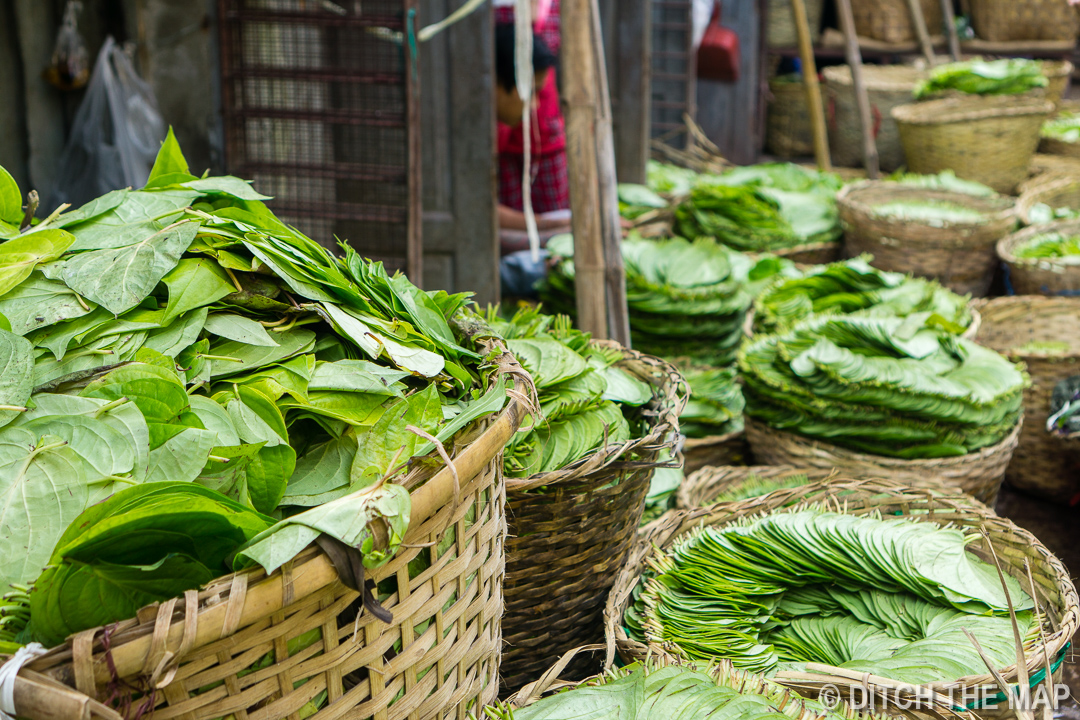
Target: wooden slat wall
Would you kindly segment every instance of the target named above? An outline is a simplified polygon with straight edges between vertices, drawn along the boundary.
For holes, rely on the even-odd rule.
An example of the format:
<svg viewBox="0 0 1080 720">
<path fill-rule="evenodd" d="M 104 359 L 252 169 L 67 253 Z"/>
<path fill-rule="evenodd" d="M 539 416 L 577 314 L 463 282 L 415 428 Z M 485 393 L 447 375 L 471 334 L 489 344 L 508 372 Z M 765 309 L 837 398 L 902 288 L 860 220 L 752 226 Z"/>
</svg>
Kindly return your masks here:
<svg viewBox="0 0 1080 720">
<path fill-rule="evenodd" d="M 645 168 L 649 152 L 651 101 L 650 84 L 652 12 L 650 0 L 600 0 L 600 9 L 611 98 L 617 171 L 619 182 L 643 183 L 645 179 Z"/>
</svg>

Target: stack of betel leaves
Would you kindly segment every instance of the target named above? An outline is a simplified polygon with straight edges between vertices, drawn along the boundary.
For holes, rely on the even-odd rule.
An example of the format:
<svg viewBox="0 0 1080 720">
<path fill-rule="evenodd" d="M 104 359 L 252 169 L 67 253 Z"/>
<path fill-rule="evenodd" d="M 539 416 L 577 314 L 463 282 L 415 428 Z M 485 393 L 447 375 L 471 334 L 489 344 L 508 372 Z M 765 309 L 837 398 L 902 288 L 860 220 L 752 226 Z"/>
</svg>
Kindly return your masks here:
<svg viewBox="0 0 1080 720">
<path fill-rule="evenodd" d="M 1048 232 L 1036 236 L 1027 241 L 1012 248 L 1011 252 L 1016 258 L 1027 259 L 1053 259 L 1062 265 L 1073 265 L 1080 264 L 1080 236 L 1068 235 L 1058 232 Z"/>
<path fill-rule="evenodd" d="M 916 87 L 914 94 L 915 99 L 922 99 L 939 92 L 952 90 L 967 94 L 988 95 L 1003 95 L 1024 93 L 1038 88 L 1044 88 L 1049 84 L 1040 62 L 1021 58 L 1013 58 L 987 61 L 978 59 L 941 65 L 931 70 L 929 76 Z"/>
<path fill-rule="evenodd" d="M 1040 135 L 1045 139 L 1055 140 L 1065 143 L 1080 143 L 1080 113 L 1072 111 L 1063 111 L 1055 117 L 1048 120 L 1043 124 Z"/>
<path fill-rule="evenodd" d="M 928 321 L 956 334 L 962 334 L 971 324 L 972 316 L 968 306 L 970 297 L 957 295 L 934 281 L 903 274 L 878 270 L 870 265 L 871 257 L 862 256 L 848 260 L 810 268 L 800 277 L 780 278 L 755 299 L 753 327 L 755 333 L 773 333 L 790 329 L 792 325 L 808 317 L 822 315 L 839 315 L 862 311 L 864 315 L 905 317 L 924 314 Z"/>
<path fill-rule="evenodd" d="M 683 666 L 670 660 L 650 660 L 646 663 L 637 662 L 622 668 L 614 668 L 573 688 L 554 694 L 517 710 L 505 704 L 485 709 L 486 717 L 492 720 L 565 720 L 569 718 L 588 718 L 592 720 L 687 720 L 851 720 L 861 716 L 869 720 L 880 720 L 884 717 L 872 713 L 860 714 L 843 703 L 829 705 L 796 695 L 760 675 L 739 670 L 723 661 L 705 666 Z"/>
<path fill-rule="evenodd" d="M 691 438 L 701 438 L 739 432 L 744 428 L 742 414 L 745 403 L 737 378 L 735 367 L 719 368 L 687 365 L 679 368 L 690 389 L 690 397 L 680 415 L 680 429 L 685 436 Z"/>
<path fill-rule="evenodd" d="M 936 174 L 922 174 L 897 171 L 887 179 L 904 185 L 934 190 L 943 190 L 961 193 L 978 197 L 992 197 L 998 195 L 993 189 L 979 182 L 958 178 L 952 170 L 946 170 Z"/>
<path fill-rule="evenodd" d="M 640 437 L 648 432 L 648 424 L 640 409 L 653 401 L 655 388 L 616 365 L 624 358 L 624 351 L 618 347 L 590 342 L 590 335 L 572 328 L 570 317 L 547 315 L 534 308 L 521 308 L 508 320 L 499 316 L 497 307 L 489 307 L 484 319 L 506 342 L 507 346 L 533 378 L 537 389 L 540 415 L 525 421 L 525 428 L 517 433 L 507 446 L 504 457 L 504 467 L 507 477 L 522 478 L 563 468 L 599 449 Z"/>
<path fill-rule="evenodd" d="M 804 169 L 792 164 L 779 163 L 740 167 L 719 176 L 701 176 L 675 212 L 675 232 L 688 238 L 711 237 L 728 246 L 742 251 L 767 252 L 808 244 L 832 242 L 842 235 L 835 197 L 843 185 L 837 176 Z"/>
<path fill-rule="evenodd" d="M 1022 392 L 1028 381 L 1023 370 L 995 352 L 950 333 L 924 312 L 904 318 L 867 316 L 861 313 L 844 316 L 818 316 L 802 321 L 789 330 L 754 338 L 739 352 L 739 367 L 745 384 L 746 414 L 770 427 L 871 454 L 909 459 L 959 456 L 1000 442 L 1016 427 L 1021 414 Z"/>
<path fill-rule="evenodd" d="M 662 357 L 684 357 L 702 364 L 721 366 L 732 363 L 741 337 L 741 327 L 754 293 L 779 272 L 791 272 L 792 263 L 768 257 L 755 261 L 708 238 L 702 238 L 692 242 L 679 238 L 648 240 L 632 235 L 622 243 L 631 331 L 635 350 Z M 541 296 L 546 306 L 561 313 L 574 314 L 574 283 L 573 240 L 571 236 L 558 236 L 549 241 L 547 248 L 555 262 L 541 288 Z"/>
<path fill-rule="evenodd" d="M 0 587 L 19 586 L 0 613 L 2 650 L 32 639 L 54 646 L 73 632 L 125 618 L 149 602 L 170 598 L 230 571 L 258 564 L 272 572 L 324 533 L 362 551 L 364 564 L 373 569 L 393 556 L 407 528 L 411 498 L 400 482 L 423 482 L 440 467 L 435 445 L 505 403 L 505 382 L 490 377 L 496 366 L 449 326 L 468 296 L 425 292 L 344 247 L 340 258 L 277 219 L 247 183 L 234 177 L 193 177 L 170 132 L 143 190 L 119 190 L 21 229 L 20 193 L 8 174 L 0 171 L 0 478 L 6 513 L 0 515 Z M 388 539 L 377 543 L 368 526 L 374 520 L 386 525 Z"/>
<path fill-rule="evenodd" d="M 704 525 L 679 538 L 668 550 L 655 549 L 623 619 L 631 638 L 672 647 L 686 657 L 697 660 L 728 659 L 737 667 L 767 673 L 804 670 L 807 663 L 820 663 L 915 685 L 985 674 L 987 666 L 964 631 L 974 635 L 994 668 L 1011 666 L 1017 657 L 1008 601 L 996 569 L 964 550 L 971 538 L 959 530 L 904 518 L 883 519 L 878 513 L 855 515 L 810 506 L 746 518 L 721 527 Z M 1039 625 L 1033 622 L 1033 602 L 1012 576 L 1004 575 L 1009 597 L 1016 610 L 1019 632 L 1027 649 L 1038 639 Z"/>
<path fill-rule="evenodd" d="M 627 220 L 639 220 L 643 215 L 668 208 L 668 201 L 646 186 L 632 183 L 619 183 L 618 188 L 618 198 L 620 215 Z"/>
</svg>

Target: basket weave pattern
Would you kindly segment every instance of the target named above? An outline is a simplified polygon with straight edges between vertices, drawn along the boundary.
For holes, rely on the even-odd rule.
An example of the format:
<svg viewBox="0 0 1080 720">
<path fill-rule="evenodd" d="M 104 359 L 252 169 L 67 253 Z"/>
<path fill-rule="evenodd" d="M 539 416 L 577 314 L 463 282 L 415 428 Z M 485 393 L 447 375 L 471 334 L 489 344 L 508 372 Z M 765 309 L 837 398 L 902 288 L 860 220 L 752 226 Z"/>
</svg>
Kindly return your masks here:
<svg viewBox="0 0 1080 720">
<path fill-rule="evenodd" d="M 874 256 L 873 265 L 882 270 L 902 272 L 933 279 L 957 293 L 981 296 L 988 292 L 997 263 L 995 243 L 1015 226 L 1015 218 L 1012 200 L 998 197 L 987 198 L 969 196 L 958 193 L 910 187 L 891 182 L 869 181 L 845 187 L 838 195 L 839 214 L 845 230 L 845 254 L 851 258 L 867 252 Z M 969 207 L 985 214 L 982 223 L 942 223 L 936 226 L 904 219 L 878 216 L 873 210 L 876 205 L 904 199 L 924 201 L 941 201 Z"/>
<path fill-rule="evenodd" d="M 746 421 L 746 433 L 755 459 L 763 464 L 837 469 L 845 475 L 894 477 L 914 487 L 939 490 L 943 488 L 966 493 L 992 507 L 995 501 L 1007 467 L 1017 445 L 1022 422 L 1003 440 L 997 444 L 962 456 L 911 460 L 865 454 L 772 428 L 748 417 Z"/>
<path fill-rule="evenodd" d="M 497 698 L 503 600 L 505 518 L 502 449 L 519 426 L 525 410 L 513 397 L 500 415 L 479 421 L 446 448 L 454 465 L 423 469 L 408 478 L 424 483 L 412 492 L 413 520 L 400 550 L 384 567 L 364 573 L 370 591 L 390 594 L 381 605 L 394 616 L 387 624 L 365 607 L 360 593 L 345 586 L 331 558 L 313 545 L 269 576 L 260 568 L 223 577 L 183 598 L 148 606 L 131 619 L 82 632 L 22 668 L 15 688 L 17 714 L 36 720 L 67 716 L 60 707 L 89 708 L 105 718 L 152 716 L 158 719 L 208 720 L 232 715 L 239 720 L 293 719 L 304 706 L 325 691 L 327 701 L 314 718 L 464 719 Z M 515 375 L 518 395 L 531 393 L 531 382 L 510 355 L 499 358 L 500 370 Z M 291 654 L 289 642 L 314 633 L 317 639 Z"/>
<path fill-rule="evenodd" d="M 687 476 L 678 492 L 676 508 L 680 510 L 690 510 L 711 505 L 720 494 L 736 490 L 752 477 L 767 481 L 783 481 L 796 476 L 806 476 L 807 483 L 818 482 L 837 475 L 838 470 L 812 467 L 778 466 L 746 466 L 742 467 L 722 466 L 705 467 Z"/>
<path fill-rule="evenodd" d="M 897 106 L 910 103 L 915 86 L 926 76 L 925 72 L 909 66 L 885 66 L 865 65 L 863 69 L 863 80 L 869 100 L 876 133 L 875 138 L 880 168 L 885 171 L 893 171 L 904 164 L 904 155 L 896 122 L 891 115 L 891 110 Z M 863 164 L 862 133 L 850 68 L 844 65 L 824 68 L 823 73 L 830 147 L 834 164 L 859 168 Z"/>
<path fill-rule="evenodd" d="M 859 0 L 852 4 L 856 32 L 857 36 L 870 38 L 888 43 L 904 43 L 915 39 L 916 35 L 907 0 Z M 941 34 L 943 22 L 942 8 L 937 0 L 919 0 L 924 20 L 931 36 Z"/>
<path fill-rule="evenodd" d="M 1038 176 L 1027 183 L 1017 203 L 1017 217 L 1025 224 L 1032 224 L 1030 214 L 1035 205 L 1044 204 L 1052 209 L 1065 208 L 1072 210 L 1080 210 L 1080 177 L 1059 173 L 1052 174 Z M 1039 178 L 1046 178 L 1040 182 Z"/>
<path fill-rule="evenodd" d="M 1002 42 L 1032 40 L 1075 40 L 1080 29 L 1080 20 L 1075 9 L 1066 2 L 1055 0 L 971 0 L 971 19 L 975 32 L 981 39 L 993 42 Z"/>
<path fill-rule="evenodd" d="M 897 123 L 909 170 L 916 173 L 936 174 L 945 170 L 953 170 L 957 176 L 983 183 L 1001 193 L 1010 193 L 1026 178 L 1028 165 L 1038 145 L 1041 125 L 1054 106 L 1044 97 L 1003 96 L 950 98 L 899 106 L 890 112 Z"/>
<path fill-rule="evenodd" d="M 653 386 L 655 399 L 647 411 L 650 428 L 645 437 L 610 445 L 560 470 L 507 481 L 509 534 L 505 588 L 506 610 L 502 623 L 506 643 L 501 668 L 503 689 L 510 692 L 532 681 L 569 649 L 600 640 L 603 632 L 602 620 L 603 604 L 615 573 L 624 560 L 640 522 L 654 468 L 666 462 L 658 458 L 662 450 L 672 450 L 678 435 L 678 417 L 687 396 L 685 382 L 674 367 L 660 359 L 627 350 L 627 357 L 617 365 Z M 572 673 L 587 674 L 586 656 L 570 668 Z"/>
<path fill-rule="evenodd" d="M 1080 481 L 1072 467 L 1073 442 L 1046 433 L 1045 424 L 1049 414 L 1051 393 L 1057 382 L 1080 373 L 1080 299 L 1036 296 L 1014 296 L 994 299 L 979 305 L 984 321 L 977 338 L 978 342 L 1026 365 L 1032 384 L 1024 393 L 1025 421 L 1013 459 L 1006 472 L 1007 481 L 1017 489 L 1052 500 L 1068 502 L 1080 488 Z M 1070 348 L 1064 353 L 1019 353 L 1015 350 L 1032 341 L 1043 342 L 1069 341 Z"/>
<path fill-rule="evenodd" d="M 703 525 L 722 527 L 735 521 L 803 503 L 830 503 L 845 507 L 848 513 L 859 514 L 878 512 L 883 516 L 903 514 L 913 521 L 951 524 L 976 536 L 966 550 L 986 562 L 994 562 L 979 532 L 985 528 L 1004 571 L 1017 579 L 1030 592 L 1025 562 L 1029 563 L 1035 586 L 1036 599 L 1044 615 L 1045 647 L 1053 660 L 1065 647 L 1078 627 L 1078 596 L 1069 574 L 1059 559 L 1029 533 L 966 496 L 935 493 L 903 486 L 890 480 L 868 479 L 854 480 L 834 479 L 782 490 L 741 501 L 717 504 L 710 508 L 669 513 L 652 526 L 648 535 L 639 539 L 615 581 L 605 611 L 609 665 L 617 653 L 626 662 L 645 659 L 648 654 L 678 652 L 673 646 L 650 646 L 628 638 L 623 625 L 623 616 L 632 599 L 632 593 L 655 548 L 669 549 L 678 538 Z M 810 695 L 830 684 L 844 689 L 874 682 L 873 677 L 855 672 L 856 679 L 844 676 L 840 668 L 829 674 L 827 665 L 815 665 L 815 675 L 781 672 L 774 679 Z M 894 685 L 880 685 L 867 694 L 888 698 L 890 708 L 896 710 L 895 700 L 912 699 Z M 990 674 L 955 679 L 952 683 L 957 690 L 994 683 Z M 1044 644 L 1039 642 L 1026 657 L 1029 674 L 1037 671 L 1044 662 Z M 1008 682 L 1015 682 L 1018 670 L 1013 666 L 1000 670 Z"/>
<path fill-rule="evenodd" d="M 793 47 L 797 45 L 797 34 L 793 11 L 790 3 L 775 2 L 768 5 L 767 28 L 767 42 L 770 47 Z M 806 0 L 805 5 L 810 33 L 811 42 L 816 44 L 820 36 L 821 30 L 821 21 L 824 5 L 824 0 Z"/>
<path fill-rule="evenodd" d="M 810 123 L 809 105 L 804 85 L 800 82 L 785 81 L 773 78 L 769 82 L 770 98 L 767 106 L 766 129 L 766 143 L 771 153 L 780 157 L 788 158 L 808 155 L 812 153 L 812 131 Z"/>
<path fill-rule="evenodd" d="M 700 438 L 687 438 L 683 444 L 684 472 L 687 476 L 705 466 L 740 466 L 746 464 L 750 457 L 744 431 Z"/>
<path fill-rule="evenodd" d="M 1018 258 L 1014 253 L 1021 246 L 1036 237 L 1048 233 L 1060 233 L 1066 236 L 1080 235 L 1080 220 L 1066 220 L 1028 228 L 1005 237 L 997 244 L 997 253 L 1006 266 L 1008 273 L 1008 280 L 1016 295 L 1080 295 L 1080 265 L 1065 264 L 1054 258 Z M 1074 182 L 1075 187 L 1080 191 L 1080 182 Z"/>
</svg>

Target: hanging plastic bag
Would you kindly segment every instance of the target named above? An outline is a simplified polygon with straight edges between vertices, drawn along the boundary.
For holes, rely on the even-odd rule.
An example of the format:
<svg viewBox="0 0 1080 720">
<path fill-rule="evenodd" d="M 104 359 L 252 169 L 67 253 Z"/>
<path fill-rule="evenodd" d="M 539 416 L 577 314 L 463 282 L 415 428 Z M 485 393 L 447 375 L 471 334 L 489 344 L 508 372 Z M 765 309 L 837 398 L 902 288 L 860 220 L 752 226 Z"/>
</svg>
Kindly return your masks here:
<svg viewBox="0 0 1080 720">
<path fill-rule="evenodd" d="M 86 94 L 75 116 L 72 132 L 61 158 L 54 195 L 47 208 L 52 209 L 64 202 L 77 206 L 113 190 L 129 187 L 139 188 L 145 185 L 166 130 L 150 85 L 139 78 L 127 54 L 109 36 L 98 55 Z"/>
<path fill-rule="evenodd" d="M 85 86 L 89 75 L 88 54 L 85 44 L 77 29 L 77 17 L 82 9 L 82 3 L 77 0 L 69 0 L 65 8 L 60 30 L 57 36 L 50 65 L 45 74 L 47 80 L 55 87 L 64 91 L 76 90 Z"/>
</svg>

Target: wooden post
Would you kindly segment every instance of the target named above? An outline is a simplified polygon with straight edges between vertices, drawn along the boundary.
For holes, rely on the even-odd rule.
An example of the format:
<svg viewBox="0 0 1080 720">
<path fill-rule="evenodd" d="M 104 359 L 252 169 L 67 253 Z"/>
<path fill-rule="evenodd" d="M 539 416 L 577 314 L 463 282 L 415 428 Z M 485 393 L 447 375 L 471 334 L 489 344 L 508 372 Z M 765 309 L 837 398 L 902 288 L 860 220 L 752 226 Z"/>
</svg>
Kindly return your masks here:
<svg viewBox="0 0 1080 720">
<path fill-rule="evenodd" d="M 596 126 L 600 210 L 605 266 L 605 284 L 609 338 L 629 348 L 631 342 L 628 316 L 624 267 L 621 252 L 622 233 L 618 203 L 616 166 L 610 95 L 603 45 L 598 0 L 591 0 L 591 26 L 597 83 L 596 88 L 598 115 Z"/>
<path fill-rule="evenodd" d="M 864 162 L 868 179 L 877 179 L 879 175 L 879 162 L 875 139 L 869 99 L 862 75 L 862 61 L 855 29 L 851 0 L 837 0 L 836 4 L 841 26 L 845 39 L 847 61 L 852 75 L 853 87 L 861 125 L 864 149 Z"/>
<path fill-rule="evenodd" d="M 795 21 L 803 76 L 812 130 L 814 152 L 818 168 L 823 171 L 832 170 L 823 108 L 814 53 L 804 0 L 791 0 L 792 8 Z"/>
<path fill-rule="evenodd" d="M 920 0 L 907 0 L 911 17 L 923 54 L 927 62 L 928 69 L 935 65 L 935 59 L 933 47 L 922 10 Z"/>
<path fill-rule="evenodd" d="M 567 71 L 562 74 L 563 101 L 565 108 L 567 151 L 574 244 L 574 256 L 577 317 L 578 326 L 598 339 L 608 339 L 607 321 L 606 268 L 600 206 L 596 135 L 597 102 L 596 64 L 592 44 L 591 0 L 564 0 L 560 7 L 562 33 L 561 64 Z"/>
<path fill-rule="evenodd" d="M 953 61 L 958 63 L 961 59 L 961 53 L 952 0 L 941 0 L 941 4 L 950 54 Z"/>
</svg>

